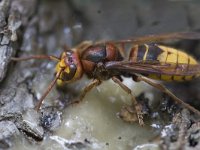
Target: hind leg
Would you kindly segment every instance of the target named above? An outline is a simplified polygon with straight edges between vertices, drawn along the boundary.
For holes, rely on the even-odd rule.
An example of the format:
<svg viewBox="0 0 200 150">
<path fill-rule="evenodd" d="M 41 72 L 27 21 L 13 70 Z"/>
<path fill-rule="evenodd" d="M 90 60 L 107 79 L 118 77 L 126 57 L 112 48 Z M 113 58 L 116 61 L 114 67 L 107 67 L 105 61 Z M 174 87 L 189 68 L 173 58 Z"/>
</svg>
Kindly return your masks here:
<svg viewBox="0 0 200 150">
<path fill-rule="evenodd" d="M 200 111 L 196 109 L 190 105 L 184 102 L 180 99 L 177 97 L 163 85 L 152 81 L 147 78 L 143 77 L 144 76 L 139 76 L 135 75 L 133 79 L 137 82 L 142 81 L 158 89 L 164 93 L 170 96 L 175 102 L 180 104 L 191 111 L 199 115 L 200 117 Z"/>
</svg>

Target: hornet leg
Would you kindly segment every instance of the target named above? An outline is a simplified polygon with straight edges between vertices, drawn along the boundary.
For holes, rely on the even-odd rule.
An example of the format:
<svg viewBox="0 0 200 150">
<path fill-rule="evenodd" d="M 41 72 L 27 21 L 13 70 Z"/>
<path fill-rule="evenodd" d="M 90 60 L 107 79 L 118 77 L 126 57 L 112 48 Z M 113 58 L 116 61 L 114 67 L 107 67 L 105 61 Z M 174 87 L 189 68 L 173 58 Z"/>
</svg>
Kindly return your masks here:
<svg viewBox="0 0 200 150">
<path fill-rule="evenodd" d="M 131 121 L 132 123 L 131 119 L 135 117 L 135 115 L 137 115 L 137 119 L 138 119 L 140 125 L 142 126 L 144 125 L 143 118 L 142 110 L 141 105 L 139 105 L 134 95 L 133 95 L 131 90 L 125 85 L 116 77 L 112 77 L 112 80 L 116 83 L 127 93 L 131 95 L 132 105 L 134 106 L 135 110 L 134 112 L 131 107 L 126 107 L 122 108 L 122 112 L 123 114 L 122 118 L 126 121 Z M 129 120 L 130 118 L 131 120 Z"/>
<path fill-rule="evenodd" d="M 74 102 L 69 103 L 69 105 L 74 104 L 80 103 L 84 98 L 89 91 L 90 91 L 95 87 L 96 87 L 101 84 L 101 81 L 97 79 L 94 80 L 85 87 L 84 88 L 78 100 L 72 101 Z"/>
<path fill-rule="evenodd" d="M 148 84 L 158 89 L 164 93 L 168 95 L 176 102 L 180 104 L 191 111 L 199 115 L 200 117 L 200 111 L 196 109 L 190 105 L 184 102 L 180 99 L 177 97 L 170 91 L 165 87 L 164 86 L 164 85 L 157 83 L 154 82 L 144 77 L 140 76 L 135 75 L 137 76 L 134 77 L 134 79 L 136 82 L 141 81 L 143 81 Z"/>
</svg>

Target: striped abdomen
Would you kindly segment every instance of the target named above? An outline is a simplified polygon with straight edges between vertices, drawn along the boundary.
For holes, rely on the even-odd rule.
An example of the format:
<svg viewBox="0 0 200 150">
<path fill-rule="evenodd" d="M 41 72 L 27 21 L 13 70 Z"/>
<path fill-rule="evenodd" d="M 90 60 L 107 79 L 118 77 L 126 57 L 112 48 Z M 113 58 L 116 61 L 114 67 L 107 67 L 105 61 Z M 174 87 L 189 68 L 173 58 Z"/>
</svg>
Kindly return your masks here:
<svg viewBox="0 0 200 150">
<path fill-rule="evenodd" d="M 194 58 L 186 53 L 176 49 L 170 47 L 154 44 L 145 44 L 143 45 L 137 45 L 133 47 L 130 53 L 129 59 L 132 61 L 136 62 L 140 62 L 144 64 L 151 64 L 155 63 L 160 64 L 172 64 L 172 66 L 176 66 L 174 68 L 170 70 L 169 74 L 167 73 L 167 69 L 163 70 L 164 71 L 159 74 L 146 74 L 144 75 L 150 78 L 167 81 L 173 81 L 173 80 L 177 81 L 181 81 L 190 80 L 199 76 L 200 76 L 200 71 L 196 72 L 189 73 L 190 69 L 191 68 L 195 65 L 199 64 L 198 63 Z M 178 75 L 177 76 L 176 72 L 180 71 L 180 65 L 185 66 L 181 68 L 183 73 Z"/>
</svg>

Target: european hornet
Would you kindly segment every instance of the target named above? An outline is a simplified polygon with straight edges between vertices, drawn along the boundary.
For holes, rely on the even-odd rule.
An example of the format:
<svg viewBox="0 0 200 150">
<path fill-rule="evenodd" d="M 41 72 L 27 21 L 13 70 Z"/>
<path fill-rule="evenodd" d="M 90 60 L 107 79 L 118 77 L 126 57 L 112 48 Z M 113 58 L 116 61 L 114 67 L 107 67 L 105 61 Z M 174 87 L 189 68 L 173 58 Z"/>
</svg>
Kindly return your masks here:
<svg viewBox="0 0 200 150">
<path fill-rule="evenodd" d="M 140 105 L 139 105 L 132 92 L 122 81 L 121 76 L 130 77 L 136 82 L 143 81 L 167 94 L 176 102 L 182 105 L 200 116 L 200 111 L 182 101 L 161 84 L 155 82 L 149 79 L 156 79 L 166 81 L 184 81 L 191 80 L 200 76 L 200 64 L 190 55 L 177 49 L 157 44 L 152 44 L 152 42 L 158 42 L 163 40 L 180 39 L 196 40 L 200 38 L 200 33 L 194 32 L 181 32 L 179 33 L 173 33 L 156 35 L 152 35 L 125 40 L 115 41 L 107 41 L 94 43 L 90 41 L 85 41 L 71 49 L 65 48 L 60 57 L 43 55 L 38 55 L 22 58 L 10 58 L 15 61 L 21 61 L 33 59 L 44 59 L 53 60 L 58 62 L 55 70 L 56 74 L 54 79 L 50 84 L 44 94 L 40 99 L 36 109 L 39 110 L 43 101 L 52 88 L 56 84 L 61 85 L 70 83 L 79 80 L 84 73 L 93 81 L 90 84 L 86 86 L 80 96 L 79 101 L 82 101 L 86 94 L 93 88 L 101 84 L 105 80 L 111 79 L 123 89 L 127 93 L 131 96 L 132 106 L 134 109 L 135 115 L 140 125 L 144 124 Z M 130 114 L 134 112 L 129 111 Z"/>
</svg>

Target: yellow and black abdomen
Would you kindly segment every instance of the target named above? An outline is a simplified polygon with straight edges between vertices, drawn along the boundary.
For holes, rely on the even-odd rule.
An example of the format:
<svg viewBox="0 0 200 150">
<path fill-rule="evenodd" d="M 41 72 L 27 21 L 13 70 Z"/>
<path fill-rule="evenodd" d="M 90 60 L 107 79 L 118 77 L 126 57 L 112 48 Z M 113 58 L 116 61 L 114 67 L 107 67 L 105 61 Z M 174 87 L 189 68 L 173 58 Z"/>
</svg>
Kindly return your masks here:
<svg viewBox="0 0 200 150">
<path fill-rule="evenodd" d="M 195 71 L 194 66 L 198 64 L 197 60 L 196 60 L 191 56 L 184 52 L 177 49 L 165 46 L 154 44 L 145 44 L 141 45 L 137 45 L 133 48 L 132 49 L 130 55 L 130 60 L 134 61 L 135 62 L 140 62 L 146 65 L 147 66 L 152 67 L 152 63 L 160 66 L 165 65 L 167 66 L 163 67 L 157 67 L 160 69 L 160 73 L 154 73 L 144 74 L 149 78 L 167 81 L 181 81 L 190 80 L 199 76 L 200 76 L 200 71 Z"/>
</svg>

